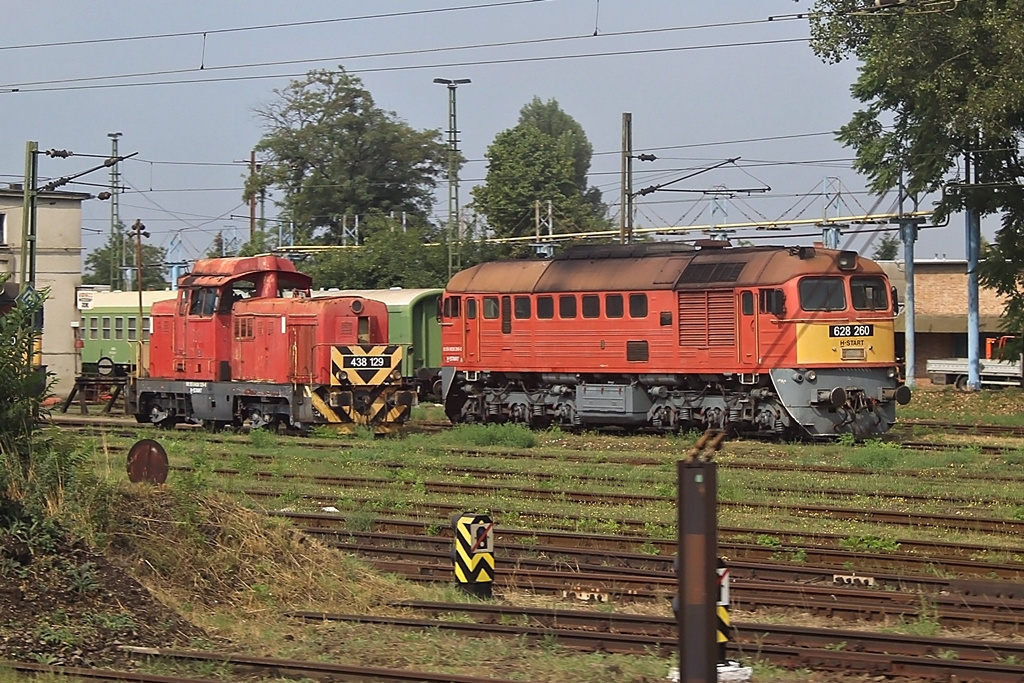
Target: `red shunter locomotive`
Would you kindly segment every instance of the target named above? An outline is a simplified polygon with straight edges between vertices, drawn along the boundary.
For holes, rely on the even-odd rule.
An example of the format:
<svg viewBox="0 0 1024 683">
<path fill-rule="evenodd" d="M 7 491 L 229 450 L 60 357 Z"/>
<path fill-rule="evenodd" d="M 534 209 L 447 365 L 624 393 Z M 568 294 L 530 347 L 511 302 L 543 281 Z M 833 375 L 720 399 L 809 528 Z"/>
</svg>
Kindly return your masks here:
<svg viewBox="0 0 1024 683">
<path fill-rule="evenodd" d="M 714 427 L 739 433 L 826 437 L 849 432 L 861 437 L 885 433 L 895 421 L 895 405 L 910 401 L 910 390 L 900 383 L 894 352 L 895 293 L 879 265 L 852 252 L 809 247 L 729 247 L 727 242 L 703 240 L 692 246 L 672 243 L 572 247 L 552 259 L 484 263 L 455 274 L 446 288 L 442 308 L 442 390 L 446 413 L 453 422 L 518 422 L 536 426 L 652 428 L 669 431 Z"/>
<path fill-rule="evenodd" d="M 274 256 L 199 260 L 192 272 L 180 279 L 177 298 L 154 303 L 151 308 L 152 332 L 148 371 L 130 381 L 127 408 L 140 421 L 169 426 L 179 422 L 201 423 L 211 426 L 281 426 L 303 430 L 316 423 L 367 427 L 383 433 L 406 422 L 416 393 L 402 383 L 401 370 L 402 347 L 388 345 L 388 311 L 382 302 L 351 296 L 310 298 L 310 277 L 297 271 L 291 262 Z"/>
</svg>

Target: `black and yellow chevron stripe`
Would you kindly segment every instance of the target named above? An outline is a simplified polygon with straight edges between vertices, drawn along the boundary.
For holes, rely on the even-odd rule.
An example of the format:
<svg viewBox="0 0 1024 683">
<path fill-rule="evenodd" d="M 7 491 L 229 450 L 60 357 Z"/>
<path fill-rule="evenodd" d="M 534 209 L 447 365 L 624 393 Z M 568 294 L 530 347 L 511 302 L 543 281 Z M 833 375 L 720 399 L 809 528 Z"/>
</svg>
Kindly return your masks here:
<svg viewBox="0 0 1024 683">
<path fill-rule="evenodd" d="M 453 530 L 455 535 L 453 556 L 454 564 L 454 572 L 457 584 L 490 584 L 494 581 L 493 524 L 487 515 L 467 515 L 459 516 L 453 523 Z M 486 585 L 486 591 L 490 591 L 490 585 Z"/>
<path fill-rule="evenodd" d="M 331 386 L 347 385 L 358 386 L 384 385 L 395 370 L 400 368 L 403 356 L 403 347 L 399 345 L 352 345 L 331 347 Z"/>
</svg>

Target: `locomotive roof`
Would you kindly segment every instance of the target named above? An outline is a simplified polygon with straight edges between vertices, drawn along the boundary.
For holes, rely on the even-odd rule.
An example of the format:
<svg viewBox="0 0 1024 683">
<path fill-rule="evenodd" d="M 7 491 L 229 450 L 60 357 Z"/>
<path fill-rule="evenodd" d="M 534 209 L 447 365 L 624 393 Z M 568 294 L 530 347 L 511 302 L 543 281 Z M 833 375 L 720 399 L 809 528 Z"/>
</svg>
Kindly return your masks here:
<svg viewBox="0 0 1024 683">
<path fill-rule="evenodd" d="M 300 287 L 309 287 L 311 283 L 311 276 L 298 272 L 291 261 L 274 255 L 258 255 L 260 256 L 204 259 L 198 260 L 190 273 L 178 280 L 181 287 L 198 286 L 219 286 L 250 275 L 272 272 L 287 274 L 287 279 Z"/>
<path fill-rule="evenodd" d="M 568 249 L 558 257 L 548 260 L 495 261 L 477 265 L 455 274 L 447 285 L 448 292 L 492 292 L 497 293 L 677 289 L 781 284 L 795 276 L 839 272 L 835 263 L 840 251 L 820 248 L 772 246 L 746 247 L 724 247 L 706 240 L 699 248 L 678 244 L 604 245 Z M 858 258 L 857 273 L 882 273 L 881 268 L 870 259 Z"/>
</svg>

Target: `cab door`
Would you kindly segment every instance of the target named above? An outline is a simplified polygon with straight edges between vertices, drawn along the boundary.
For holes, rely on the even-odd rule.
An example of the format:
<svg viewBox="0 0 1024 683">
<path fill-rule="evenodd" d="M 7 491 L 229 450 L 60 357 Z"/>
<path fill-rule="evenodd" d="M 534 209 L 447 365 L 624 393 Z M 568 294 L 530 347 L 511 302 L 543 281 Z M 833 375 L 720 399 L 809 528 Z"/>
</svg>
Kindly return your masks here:
<svg viewBox="0 0 1024 683">
<path fill-rule="evenodd" d="M 738 361 L 745 370 L 755 368 L 759 363 L 758 336 L 758 320 L 756 294 L 756 290 L 743 290 L 738 293 L 739 324 L 738 329 Z"/>
<path fill-rule="evenodd" d="M 480 343 L 479 334 L 479 303 L 477 299 L 472 297 L 466 297 L 463 302 L 463 346 L 465 353 L 464 358 L 468 364 L 476 364 L 479 360 L 479 347 Z"/>
</svg>

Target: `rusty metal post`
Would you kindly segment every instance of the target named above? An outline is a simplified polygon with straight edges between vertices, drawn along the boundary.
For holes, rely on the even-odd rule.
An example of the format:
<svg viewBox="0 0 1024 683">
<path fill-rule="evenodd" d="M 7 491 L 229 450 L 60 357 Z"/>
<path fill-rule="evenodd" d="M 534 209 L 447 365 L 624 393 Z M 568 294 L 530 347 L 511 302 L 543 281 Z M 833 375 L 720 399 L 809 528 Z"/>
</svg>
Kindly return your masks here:
<svg viewBox="0 0 1024 683">
<path fill-rule="evenodd" d="M 677 618 L 680 664 L 680 683 L 715 683 L 717 679 L 718 648 L 716 643 L 717 561 L 717 534 L 716 513 L 717 491 L 717 464 L 696 458 L 677 462 L 678 486 L 678 605 Z"/>
</svg>

